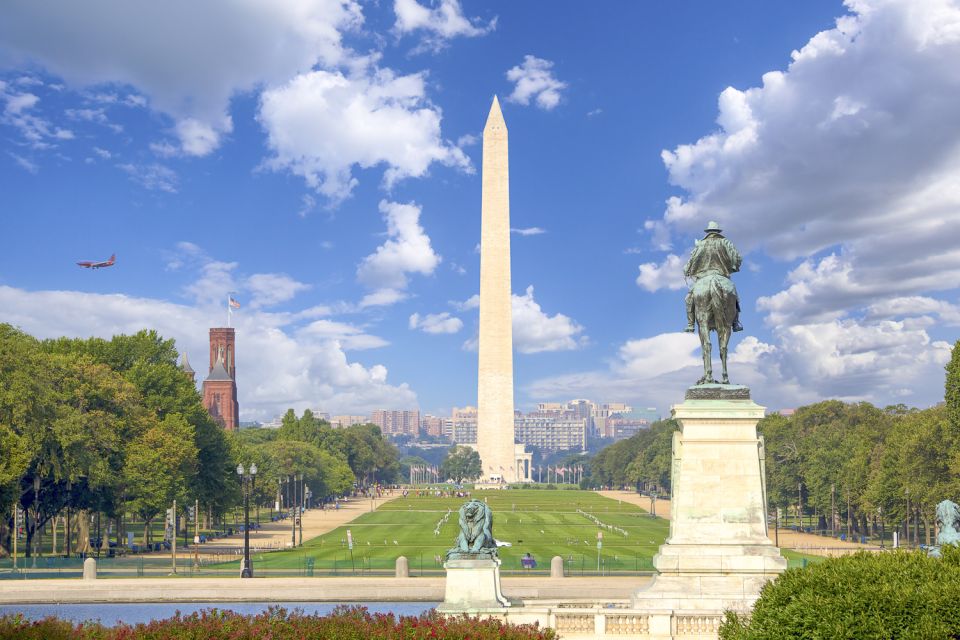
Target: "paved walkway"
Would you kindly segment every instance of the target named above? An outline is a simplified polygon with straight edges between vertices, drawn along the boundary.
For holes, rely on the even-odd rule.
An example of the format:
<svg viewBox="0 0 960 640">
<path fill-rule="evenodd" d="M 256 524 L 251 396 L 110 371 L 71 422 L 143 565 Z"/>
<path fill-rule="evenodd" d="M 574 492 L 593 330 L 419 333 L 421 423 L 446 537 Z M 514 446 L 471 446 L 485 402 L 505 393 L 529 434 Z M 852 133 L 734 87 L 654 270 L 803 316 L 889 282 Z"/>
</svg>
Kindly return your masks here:
<svg viewBox="0 0 960 640">
<path fill-rule="evenodd" d="M 808 533 L 799 533 L 792 530 L 780 529 L 777 533 L 780 547 L 812 555 L 830 556 L 847 555 L 860 550 L 879 550 L 878 545 L 856 543 Z M 650 497 L 630 491 L 609 490 L 597 492 L 606 497 L 636 505 L 649 512 L 651 508 L 651 501 Z M 658 499 L 656 503 L 656 515 L 665 519 L 670 520 L 670 500 Z M 771 540 L 775 534 L 771 530 Z"/>
<path fill-rule="evenodd" d="M 353 498 L 341 501 L 339 508 L 313 509 L 305 511 L 302 518 L 303 530 L 302 538 L 304 542 L 333 530 L 382 505 L 398 497 L 400 492 L 371 500 L 367 498 Z M 250 533 L 251 552 L 286 549 L 291 547 L 293 526 L 291 518 L 277 522 L 265 523 L 258 529 L 252 529 Z M 234 556 L 242 552 L 244 541 L 243 533 L 239 533 L 229 537 L 222 537 L 200 546 L 199 553 L 205 556 Z M 178 548 L 178 555 L 189 556 L 195 552 L 192 543 L 188 549 Z M 169 556 L 169 550 L 149 555 Z M 300 533 L 298 528 L 296 541 L 300 542 Z"/>
</svg>

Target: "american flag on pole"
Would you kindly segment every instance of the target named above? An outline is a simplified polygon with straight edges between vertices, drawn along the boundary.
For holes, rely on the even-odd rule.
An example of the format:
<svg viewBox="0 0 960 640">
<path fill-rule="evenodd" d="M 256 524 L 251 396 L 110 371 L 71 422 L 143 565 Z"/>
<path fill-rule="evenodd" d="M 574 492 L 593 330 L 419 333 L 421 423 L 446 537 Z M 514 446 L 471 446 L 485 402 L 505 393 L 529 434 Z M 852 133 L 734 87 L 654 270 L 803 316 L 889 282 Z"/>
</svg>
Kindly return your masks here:
<svg viewBox="0 0 960 640">
<path fill-rule="evenodd" d="M 239 309 L 242 305 L 232 296 L 228 296 L 228 303 L 231 308 L 235 309 Z"/>
</svg>

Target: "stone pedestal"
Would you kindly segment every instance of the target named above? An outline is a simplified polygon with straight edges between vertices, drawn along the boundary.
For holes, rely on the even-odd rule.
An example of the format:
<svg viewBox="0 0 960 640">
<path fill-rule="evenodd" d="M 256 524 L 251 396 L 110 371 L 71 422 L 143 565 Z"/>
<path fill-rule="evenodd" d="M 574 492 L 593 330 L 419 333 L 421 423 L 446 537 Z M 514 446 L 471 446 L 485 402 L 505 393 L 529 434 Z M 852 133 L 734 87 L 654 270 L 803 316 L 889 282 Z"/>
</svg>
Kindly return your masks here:
<svg viewBox="0 0 960 640">
<path fill-rule="evenodd" d="M 395 578 L 409 578 L 409 564 L 408 559 L 404 556 L 399 556 L 395 562 Z"/>
<path fill-rule="evenodd" d="M 652 584 L 634 595 L 634 607 L 696 611 L 750 608 L 763 584 L 784 570 L 787 564 L 768 536 L 763 441 L 756 433 L 756 424 L 764 416 L 764 409 L 749 398 L 749 388 L 730 385 L 704 385 L 689 389 L 685 402 L 673 408 L 673 416 L 680 423 L 681 431 L 674 433 L 673 445 L 670 535 L 653 560 L 659 574 Z"/>
<path fill-rule="evenodd" d="M 475 559 L 450 559 L 444 565 L 446 572 L 445 600 L 437 609 L 442 612 L 467 612 L 478 609 L 489 609 L 509 607 L 511 603 L 502 595 L 499 568 L 501 563 L 498 558 L 479 558 Z"/>
<path fill-rule="evenodd" d="M 83 565 L 83 580 L 93 580 L 97 579 L 97 561 L 93 558 L 85 558 Z"/>
<path fill-rule="evenodd" d="M 554 556 L 551 560 L 551 578 L 564 578 L 565 574 L 564 559 L 560 556 Z"/>
</svg>

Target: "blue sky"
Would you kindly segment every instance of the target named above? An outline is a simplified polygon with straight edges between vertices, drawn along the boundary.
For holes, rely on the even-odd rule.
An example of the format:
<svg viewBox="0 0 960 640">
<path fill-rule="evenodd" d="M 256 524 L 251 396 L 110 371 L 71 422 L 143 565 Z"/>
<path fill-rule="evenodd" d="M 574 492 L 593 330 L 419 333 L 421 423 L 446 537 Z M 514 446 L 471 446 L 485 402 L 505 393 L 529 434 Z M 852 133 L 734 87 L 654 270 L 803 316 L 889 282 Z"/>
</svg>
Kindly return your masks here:
<svg viewBox="0 0 960 640">
<path fill-rule="evenodd" d="M 359 414 L 381 406 L 441 413 L 476 401 L 475 296 L 479 283 L 480 135 L 492 95 L 500 95 L 509 133 L 517 406 L 581 397 L 668 409 L 699 376 L 698 342 L 684 333 L 682 263 L 707 220 L 717 219 L 747 257 L 737 278 L 747 330 L 734 338 L 730 377 L 753 387 L 755 399 L 775 410 L 833 397 L 925 406 L 942 399 L 942 371 L 958 329 L 960 182 L 960 4 L 955 0 L 851 0 L 847 2 L 626 3 L 295 0 L 276 2 L 73 3 L 61 1 L 59 10 L 13 1 L 0 25 L 0 244 L 0 318 L 40 337 L 103 335 L 154 327 L 189 351 L 197 370 L 204 368 L 206 327 L 223 324 L 226 291 L 237 292 L 239 402 L 243 420 L 268 419 L 289 406 Z M 115 254 L 117 266 L 92 272 L 73 263 Z"/>
</svg>

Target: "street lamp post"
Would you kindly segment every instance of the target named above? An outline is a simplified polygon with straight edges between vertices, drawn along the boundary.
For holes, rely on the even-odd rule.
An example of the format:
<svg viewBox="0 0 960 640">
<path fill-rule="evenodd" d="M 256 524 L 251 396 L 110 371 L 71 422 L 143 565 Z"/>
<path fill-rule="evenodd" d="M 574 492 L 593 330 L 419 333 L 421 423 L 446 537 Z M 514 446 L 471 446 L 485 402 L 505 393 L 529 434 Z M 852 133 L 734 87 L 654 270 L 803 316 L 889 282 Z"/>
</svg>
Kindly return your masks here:
<svg viewBox="0 0 960 640">
<path fill-rule="evenodd" d="M 878 506 L 878 514 L 880 521 L 881 529 L 880 540 L 880 544 L 881 548 L 884 548 L 885 524 L 883 517 L 882 506 Z"/>
<path fill-rule="evenodd" d="M 242 464 L 238 464 L 237 472 L 241 479 L 244 498 L 244 548 L 243 565 L 241 573 L 241 578 L 249 578 L 253 577 L 253 573 L 250 559 L 249 548 L 249 499 L 253 489 L 257 468 L 255 462 L 249 466 L 249 471 L 245 471 Z"/>
<path fill-rule="evenodd" d="M 303 474 L 298 474 L 298 486 L 299 496 L 297 514 L 297 521 L 299 525 L 299 542 L 298 546 L 302 546 L 303 530 L 302 520 L 304 497 L 304 478 Z"/>
<path fill-rule="evenodd" d="M 295 475 L 292 477 L 288 477 L 288 489 L 290 497 L 292 527 L 291 536 L 291 548 L 296 548 L 296 540 L 297 520 L 298 516 L 296 506 L 296 487 L 295 483 L 296 479 Z"/>
<path fill-rule="evenodd" d="M 910 505 L 909 488 L 905 489 L 906 502 L 905 525 L 905 530 L 907 546 L 909 547 L 910 543 Z"/>
</svg>

